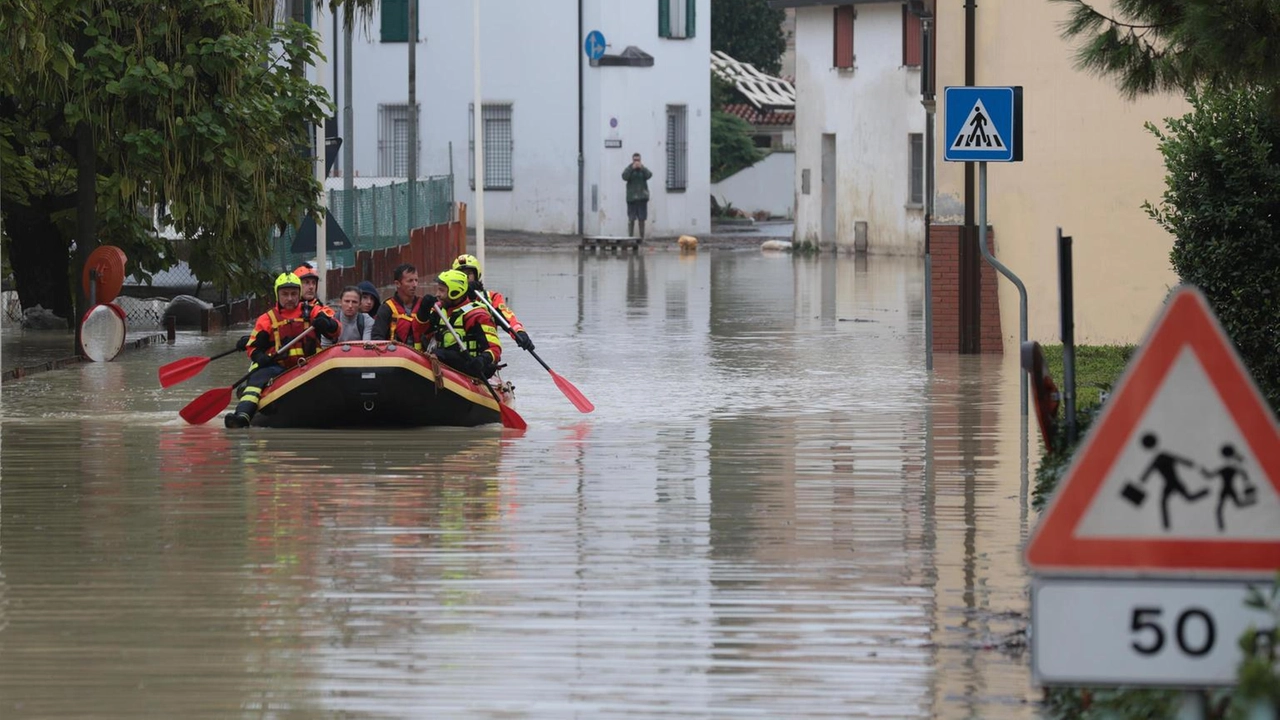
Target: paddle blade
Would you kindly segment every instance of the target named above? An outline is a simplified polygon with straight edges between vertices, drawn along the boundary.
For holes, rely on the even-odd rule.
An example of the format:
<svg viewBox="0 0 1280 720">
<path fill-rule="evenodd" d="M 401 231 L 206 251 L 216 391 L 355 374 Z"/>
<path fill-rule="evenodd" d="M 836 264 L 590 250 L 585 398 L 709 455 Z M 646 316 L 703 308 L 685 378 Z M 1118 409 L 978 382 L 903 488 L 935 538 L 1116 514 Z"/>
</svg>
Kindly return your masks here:
<svg viewBox="0 0 1280 720">
<path fill-rule="evenodd" d="M 233 392 L 232 386 L 208 390 L 179 411 L 180 416 L 189 423 L 195 425 L 204 424 L 215 417 L 226 408 L 231 400 Z"/>
<path fill-rule="evenodd" d="M 556 385 L 562 392 L 579 411 L 583 413 L 589 413 L 594 410 L 594 406 L 571 382 L 554 372 L 555 371 L 549 371 Z"/>
<path fill-rule="evenodd" d="M 526 430 L 528 426 L 525 420 L 513 409 L 503 404 L 499 404 L 502 425 L 507 428 L 519 430 Z"/>
<path fill-rule="evenodd" d="M 210 358 L 204 357 L 187 357 L 159 367 L 159 378 L 161 386 L 166 388 L 185 381 L 199 374 L 210 363 Z"/>
</svg>

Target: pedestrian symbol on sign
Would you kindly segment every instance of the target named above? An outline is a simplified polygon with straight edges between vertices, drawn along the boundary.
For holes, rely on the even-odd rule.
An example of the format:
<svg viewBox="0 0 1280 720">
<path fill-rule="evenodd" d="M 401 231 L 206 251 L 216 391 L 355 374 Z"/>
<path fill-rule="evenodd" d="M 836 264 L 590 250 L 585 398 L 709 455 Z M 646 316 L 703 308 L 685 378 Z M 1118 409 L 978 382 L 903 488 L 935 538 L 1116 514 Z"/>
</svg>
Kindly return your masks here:
<svg viewBox="0 0 1280 720">
<path fill-rule="evenodd" d="M 950 150 L 981 150 L 1004 151 L 1005 145 L 995 125 L 991 122 L 989 114 L 981 99 L 977 99 L 959 131 L 950 145 Z"/>
</svg>

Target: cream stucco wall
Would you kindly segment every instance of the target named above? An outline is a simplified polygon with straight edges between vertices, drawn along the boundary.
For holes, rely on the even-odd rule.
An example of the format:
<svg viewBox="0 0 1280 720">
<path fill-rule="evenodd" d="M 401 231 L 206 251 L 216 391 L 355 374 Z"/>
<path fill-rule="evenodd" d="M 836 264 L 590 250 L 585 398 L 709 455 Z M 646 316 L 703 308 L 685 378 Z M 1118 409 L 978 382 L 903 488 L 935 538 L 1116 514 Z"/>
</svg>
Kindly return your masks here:
<svg viewBox="0 0 1280 720">
<path fill-rule="evenodd" d="M 1154 138 L 1143 125 L 1185 113 L 1187 105 L 1179 97 L 1163 96 L 1130 102 L 1121 97 L 1114 82 L 1077 70 L 1074 65 L 1075 43 L 1061 39 L 1060 28 L 1068 8 L 1042 0 L 985 0 L 977 8 L 975 85 L 1022 85 L 1024 100 L 1024 162 L 1014 164 L 992 163 L 988 166 L 988 212 L 1002 261 L 1021 277 L 1028 290 L 1029 339 L 1059 342 L 1059 312 L 1055 231 L 1058 226 L 1074 238 L 1076 342 L 1093 344 L 1139 342 L 1175 277 L 1167 259 L 1173 238 L 1157 226 L 1141 207 L 1144 201 L 1158 202 L 1164 189 L 1164 167 Z M 964 164 L 941 162 L 944 126 L 943 87 L 964 84 L 964 0 L 937 0 L 937 82 L 938 100 L 935 222 L 963 223 Z M 1018 331 L 1018 294 L 1010 281 L 999 279 L 1002 332 L 1008 353 L 1016 346 Z"/>
<path fill-rule="evenodd" d="M 858 5 L 854 31 L 855 68 L 851 71 L 833 68 L 833 6 L 797 8 L 795 17 L 796 75 L 796 239 L 848 251 L 854 250 L 856 222 L 867 222 L 868 253 L 921 255 L 923 251 L 923 208 L 907 206 L 909 194 L 909 133 L 924 133 L 925 113 L 920 102 L 920 70 L 902 66 L 902 4 L 889 2 Z M 835 135 L 836 176 L 835 237 L 822 237 L 823 206 L 822 161 L 824 134 Z M 809 194 L 803 193 L 805 171 L 809 174 Z"/>
</svg>

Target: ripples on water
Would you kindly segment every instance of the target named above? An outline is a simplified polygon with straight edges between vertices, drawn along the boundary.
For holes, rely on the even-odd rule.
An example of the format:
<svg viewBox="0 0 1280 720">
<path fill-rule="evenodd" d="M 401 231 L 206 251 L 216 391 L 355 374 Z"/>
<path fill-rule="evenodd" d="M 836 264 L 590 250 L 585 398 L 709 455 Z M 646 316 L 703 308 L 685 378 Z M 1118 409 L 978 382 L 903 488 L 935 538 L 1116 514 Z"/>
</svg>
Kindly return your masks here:
<svg viewBox="0 0 1280 720">
<path fill-rule="evenodd" d="M 0 515 L 0 717 L 857 717 L 1032 718 L 1026 658 L 1014 647 L 1027 601 L 1019 550 L 1027 519 L 1022 499 L 1015 369 L 999 360 L 940 356 L 932 376 L 923 369 L 920 266 L 916 260 L 770 257 L 755 252 L 651 253 L 636 257 L 490 251 L 487 280 L 506 292 L 549 363 L 594 401 L 596 413 L 579 415 L 535 362 L 509 347 L 509 369 L 529 431 L 520 437 L 497 428 L 343 432 L 273 430 L 230 433 L 214 424 L 186 427 L 175 415 L 183 403 L 243 372 L 239 359 L 220 361 L 198 379 L 161 391 L 155 368 L 178 357 L 221 351 L 236 337 L 183 336 L 177 346 L 129 352 L 113 363 L 39 375 L 4 386 Z"/>
</svg>

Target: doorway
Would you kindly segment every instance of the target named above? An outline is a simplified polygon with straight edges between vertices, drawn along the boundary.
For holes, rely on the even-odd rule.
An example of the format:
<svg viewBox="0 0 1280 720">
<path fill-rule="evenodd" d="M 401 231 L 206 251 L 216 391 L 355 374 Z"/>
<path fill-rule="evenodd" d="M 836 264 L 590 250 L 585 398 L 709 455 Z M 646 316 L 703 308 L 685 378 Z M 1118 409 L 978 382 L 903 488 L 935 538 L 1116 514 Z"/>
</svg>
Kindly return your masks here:
<svg viewBox="0 0 1280 720">
<path fill-rule="evenodd" d="M 821 229 L 820 246 L 833 246 L 836 242 L 836 138 L 835 134 L 823 134 L 821 149 Z"/>
</svg>

